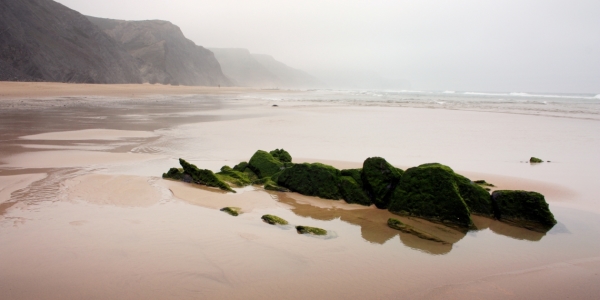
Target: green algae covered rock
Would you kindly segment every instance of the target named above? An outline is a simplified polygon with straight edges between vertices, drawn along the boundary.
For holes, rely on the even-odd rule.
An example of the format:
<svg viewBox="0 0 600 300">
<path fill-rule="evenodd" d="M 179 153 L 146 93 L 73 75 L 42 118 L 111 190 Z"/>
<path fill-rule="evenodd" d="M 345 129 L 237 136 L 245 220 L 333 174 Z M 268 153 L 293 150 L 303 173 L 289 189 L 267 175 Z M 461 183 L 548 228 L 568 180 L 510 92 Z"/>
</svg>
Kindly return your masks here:
<svg viewBox="0 0 600 300">
<path fill-rule="evenodd" d="M 280 225 L 287 225 L 288 223 L 287 221 L 279 217 L 272 215 L 266 214 L 261 217 L 262 220 L 267 223 L 273 225 L 279 224 Z"/>
<path fill-rule="evenodd" d="M 243 172 L 245 171 L 248 166 L 248 162 L 243 161 L 233 167 L 232 169 L 236 171 Z"/>
<path fill-rule="evenodd" d="M 459 174 L 455 174 L 455 179 L 461 196 L 469 209 L 471 213 L 491 218 L 494 217 L 492 204 L 490 195 L 488 191 L 479 185 L 467 178 Z"/>
<path fill-rule="evenodd" d="M 274 150 L 269 152 L 272 156 L 278 160 L 283 163 L 290 163 L 292 162 L 292 158 L 290 154 L 286 151 L 283 149 L 276 149 Z"/>
<path fill-rule="evenodd" d="M 456 176 L 453 171 L 449 167 L 439 164 L 426 164 L 416 167 L 410 168 L 403 174 L 398 186 L 392 196 L 389 210 L 393 213 L 400 215 L 414 216 L 441 223 L 462 230 L 466 230 L 474 227 L 473 223 L 470 217 L 470 211 L 460 194 L 459 188 L 456 182 Z"/>
<path fill-rule="evenodd" d="M 277 178 L 277 184 L 290 190 L 305 195 L 337 200 L 341 198 L 341 194 L 339 189 L 340 179 L 340 171 L 334 167 L 318 163 L 309 164 L 304 162 L 303 164 L 296 164 L 289 168 L 284 169 Z"/>
<path fill-rule="evenodd" d="M 356 182 L 355 178 L 348 176 L 341 176 L 340 179 L 340 187 L 339 187 L 342 198 L 348 203 L 353 203 L 368 206 L 372 204 L 371 200 L 362 188 L 360 184 Z"/>
<path fill-rule="evenodd" d="M 449 244 L 448 243 L 431 234 L 417 229 L 409 225 L 403 223 L 399 220 L 393 218 L 389 218 L 387 223 L 388 227 L 404 232 L 410 234 L 414 235 L 422 239 L 428 240 L 445 244 Z"/>
<path fill-rule="evenodd" d="M 489 183 L 484 180 L 475 180 L 474 183 L 480 185 L 480 186 L 495 187 L 495 185 L 491 183 Z"/>
<path fill-rule="evenodd" d="M 304 226 L 296 226 L 295 228 L 299 234 L 303 234 L 322 235 L 326 235 L 327 233 L 327 231 L 323 229 L 314 227 Z"/>
<path fill-rule="evenodd" d="M 276 182 L 271 179 L 267 178 L 264 182 L 264 189 L 267 190 L 275 191 L 280 192 L 289 192 L 290 190 L 284 187 L 279 186 Z"/>
<path fill-rule="evenodd" d="M 199 184 L 206 185 L 212 187 L 217 187 L 223 190 L 236 193 L 228 184 L 218 178 L 212 171 L 204 169 L 200 169 L 194 165 L 189 163 L 182 159 L 179 159 L 181 165 L 185 174 L 190 176 L 193 182 Z"/>
<path fill-rule="evenodd" d="M 491 197 L 495 216 L 498 220 L 514 225 L 541 232 L 545 232 L 552 228 L 557 223 L 543 195 L 536 192 L 520 191 L 498 190 L 493 192 Z"/>
<path fill-rule="evenodd" d="M 174 168 L 170 168 L 170 169 L 167 173 L 163 173 L 162 176 L 162 178 L 178 180 L 182 180 L 184 175 L 183 169 Z"/>
<path fill-rule="evenodd" d="M 529 161 L 531 162 L 529 163 L 542 163 L 543 161 L 544 160 L 535 157 L 531 157 Z"/>
<path fill-rule="evenodd" d="M 260 178 L 269 177 L 282 170 L 284 166 L 282 162 L 275 158 L 269 153 L 262 150 L 258 150 L 251 158 L 248 164 L 248 168 L 249 168 Z"/>
<path fill-rule="evenodd" d="M 236 186 L 241 187 L 249 185 L 252 183 L 252 180 L 250 179 L 248 174 L 241 171 L 235 170 L 228 166 L 223 166 L 220 172 L 215 175 L 223 181 L 230 183 Z"/>
<path fill-rule="evenodd" d="M 236 207 L 225 207 L 219 210 L 227 213 L 233 216 L 238 216 L 240 213 L 241 209 Z"/>
<path fill-rule="evenodd" d="M 361 174 L 363 187 L 370 197 L 372 202 L 380 209 L 385 209 L 389 207 L 391 196 L 403 173 L 403 171 L 390 165 L 386 160 L 380 157 L 370 157 L 364 161 Z"/>
<path fill-rule="evenodd" d="M 341 170 L 341 175 L 344 176 L 352 177 L 361 187 L 361 189 L 363 184 L 362 181 L 362 168 L 358 168 L 360 169 L 347 169 Z"/>
</svg>

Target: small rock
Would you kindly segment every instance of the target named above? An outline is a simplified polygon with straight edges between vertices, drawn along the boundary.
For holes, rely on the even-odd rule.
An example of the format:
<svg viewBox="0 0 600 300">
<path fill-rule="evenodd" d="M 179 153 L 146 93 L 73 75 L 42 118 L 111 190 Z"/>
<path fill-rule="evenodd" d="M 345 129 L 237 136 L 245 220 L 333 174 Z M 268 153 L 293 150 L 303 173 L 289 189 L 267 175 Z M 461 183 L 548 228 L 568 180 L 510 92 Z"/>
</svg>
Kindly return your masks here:
<svg viewBox="0 0 600 300">
<path fill-rule="evenodd" d="M 261 217 L 262 220 L 267 223 L 273 225 L 279 224 L 282 225 L 287 225 L 288 223 L 287 221 L 279 217 L 272 215 L 266 214 Z"/>
<path fill-rule="evenodd" d="M 295 228 L 299 234 L 305 234 L 322 235 L 326 235 L 327 233 L 327 231 L 323 229 L 314 227 L 304 226 L 296 226 Z"/>
</svg>

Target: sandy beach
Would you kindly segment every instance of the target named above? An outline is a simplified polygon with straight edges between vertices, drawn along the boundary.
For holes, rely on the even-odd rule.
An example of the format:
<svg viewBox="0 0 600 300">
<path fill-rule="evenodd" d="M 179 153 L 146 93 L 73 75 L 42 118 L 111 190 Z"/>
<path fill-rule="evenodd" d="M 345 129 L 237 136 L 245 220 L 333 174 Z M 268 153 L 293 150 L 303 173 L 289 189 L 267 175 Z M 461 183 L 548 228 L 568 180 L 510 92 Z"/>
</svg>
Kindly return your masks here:
<svg viewBox="0 0 600 300">
<path fill-rule="evenodd" d="M 600 174 L 600 121 L 589 117 L 515 113 L 511 110 L 481 111 L 455 106 L 449 109 L 419 105 L 357 104 L 350 101 L 319 101 L 328 95 L 316 92 L 148 85 L 101 85 L 0 82 L 0 293 L 8 299 L 244 299 L 269 298 L 488 299 L 596 299 L 600 293 L 598 278 L 600 271 L 600 205 L 595 188 Z M 384 210 L 290 193 L 272 192 L 253 186 L 237 189 L 235 194 L 160 178 L 162 173 L 178 165 L 179 157 L 212 171 L 248 160 L 257 149 L 268 150 L 283 148 L 291 153 L 294 162 L 323 162 L 339 168 L 361 167 L 364 159 L 378 155 L 401 169 L 437 161 L 472 179 L 483 179 L 501 189 L 522 189 L 543 193 L 559 223 L 545 235 L 483 217 L 473 217 L 478 230 L 464 233 L 420 219 L 399 217 Z M 387 227 L 385 221 L 391 216 L 436 235 L 443 243 L 428 241 Z M 330 231 L 324 238 L 298 235 L 292 225 L 316 226 Z M 270 226 L 259 219 L 264 214 L 274 214 L 291 222 L 289 226 Z M 235 218 L 218 210 L 226 206 L 240 207 L 242 214 Z M 550 161 L 537 165 L 527 163 L 531 155 Z"/>
</svg>

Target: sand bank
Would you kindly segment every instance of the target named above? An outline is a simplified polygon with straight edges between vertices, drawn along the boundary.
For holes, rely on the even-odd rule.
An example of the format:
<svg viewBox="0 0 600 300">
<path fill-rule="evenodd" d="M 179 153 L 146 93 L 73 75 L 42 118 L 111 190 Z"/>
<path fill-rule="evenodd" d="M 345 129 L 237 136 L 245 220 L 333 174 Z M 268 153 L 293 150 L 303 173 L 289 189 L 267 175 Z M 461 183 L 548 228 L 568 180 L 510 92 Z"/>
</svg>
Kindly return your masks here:
<svg viewBox="0 0 600 300">
<path fill-rule="evenodd" d="M 13 192 L 27 187 L 32 183 L 43 179 L 47 177 L 48 174 L 40 173 L 38 174 L 29 174 L 6 176 L 0 176 L 0 204 L 10 199 L 11 195 Z"/>
<path fill-rule="evenodd" d="M 153 205 L 157 203 L 161 200 L 162 195 L 160 191 L 150 185 L 147 178 L 143 177 L 122 175 L 90 174 L 67 180 L 64 184 L 69 199 L 73 201 L 84 201 L 100 205 L 134 206 L 139 207 L 145 207 Z"/>
</svg>

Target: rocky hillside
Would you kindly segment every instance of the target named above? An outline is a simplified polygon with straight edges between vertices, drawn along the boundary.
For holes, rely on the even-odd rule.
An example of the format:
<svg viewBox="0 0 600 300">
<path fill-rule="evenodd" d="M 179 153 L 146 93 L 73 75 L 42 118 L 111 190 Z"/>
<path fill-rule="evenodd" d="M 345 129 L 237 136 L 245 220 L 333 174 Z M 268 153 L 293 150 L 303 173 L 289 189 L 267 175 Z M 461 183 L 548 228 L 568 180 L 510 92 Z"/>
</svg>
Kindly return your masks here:
<svg viewBox="0 0 600 300">
<path fill-rule="evenodd" d="M 111 38 L 88 20 L 85 16 L 58 3 L 48 0 L 0 0 L 0 80 L 39 81 L 94 83 L 134 83 L 141 82 L 141 76 L 134 59 Z"/>
<path fill-rule="evenodd" d="M 212 52 L 196 44 L 185 37 L 179 27 L 169 22 L 157 20 L 143 21 L 127 21 L 87 17 L 91 22 L 111 37 L 136 60 L 144 82 L 171 84 L 194 85 L 219 85 L 228 86 L 233 84 L 223 73 L 219 64 Z"/>
<path fill-rule="evenodd" d="M 323 87 L 324 85 L 318 80 L 305 72 L 295 69 L 275 60 L 272 56 L 256 54 L 251 54 L 247 49 L 233 48 L 209 48 L 215 55 L 220 64 L 225 75 L 234 80 L 237 85 L 244 86 L 269 88 L 284 87 L 298 88 L 315 87 Z"/>
</svg>

